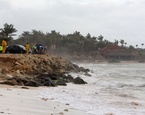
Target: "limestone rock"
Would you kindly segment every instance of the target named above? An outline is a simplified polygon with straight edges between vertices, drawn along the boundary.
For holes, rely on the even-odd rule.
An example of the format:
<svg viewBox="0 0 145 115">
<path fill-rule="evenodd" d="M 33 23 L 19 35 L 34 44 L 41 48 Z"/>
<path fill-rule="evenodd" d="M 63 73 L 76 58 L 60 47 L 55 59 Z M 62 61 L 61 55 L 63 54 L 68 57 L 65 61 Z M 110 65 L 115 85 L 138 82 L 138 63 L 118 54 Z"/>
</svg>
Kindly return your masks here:
<svg viewBox="0 0 145 115">
<path fill-rule="evenodd" d="M 80 78 L 78 78 L 74 79 L 72 76 L 66 75 L 65 74 L 72 71 L 74 72 L 78 72 L 82 71 L 84 72 L 88 72 L 89 70 L 82 67 L 77 66 L 79 65 L 74 64 L 68 60 L 61 57 L 54 56 L 48 55 L 30 54 L 29 55 L 23 54 L 2 54 L 4 55 L 0 55 L 0 65 L 4 68 L 0 68 L 2 74 L 7 74 L 7 73 L 14 77 L 8 79 L 4 82 L 3 83 L 11 85 L 31 86 L 36 86 L 34 87 L 41 86 L 53 86 L 62 85 L 66 86 L 68 82 L 73 82 L 76 84 L 84 84 L 87 83 Z"/>
</svg>

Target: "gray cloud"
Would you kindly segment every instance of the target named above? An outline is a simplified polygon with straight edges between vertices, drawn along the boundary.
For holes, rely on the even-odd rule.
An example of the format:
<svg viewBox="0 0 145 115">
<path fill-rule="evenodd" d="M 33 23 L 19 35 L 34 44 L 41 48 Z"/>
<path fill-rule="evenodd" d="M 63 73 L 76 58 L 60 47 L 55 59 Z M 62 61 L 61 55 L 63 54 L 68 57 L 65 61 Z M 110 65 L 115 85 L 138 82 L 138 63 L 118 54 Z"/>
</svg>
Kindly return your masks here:
<svg viewBox="0 0 145 115">
<path fill-rule="evenodd" d="M 24 31 L 30 31 L 33 29 L 40 30 L 44 32 L 54 30 L 58 31 L 63 34 L 71 33 L 75 31 L 80 31 L 85 36 L 88 32 L 93 36 L 99 36 L 101 33 L 107 40 L 114 41 L 114 39 L 119 39 L 117 40 L 123 39 L 129 44 L 135 45 L 136 44 L 140 45 L 141 43 L 145 43 L 145 38 L 144 40 L 145 34 L 144 32 L 145 28 L 145 9 L 144 4 L 145 6 L 145 0 L 135 1 L 137 0 L 70 0 L 72 1 L 64 0 L 0 0 L 0 13 L 1 17 L 0 26 L 2 27 L 4 23 L 11 23 L 15 26 L 18 31 L 17 34 L 20 35 Z"/>
</svg>

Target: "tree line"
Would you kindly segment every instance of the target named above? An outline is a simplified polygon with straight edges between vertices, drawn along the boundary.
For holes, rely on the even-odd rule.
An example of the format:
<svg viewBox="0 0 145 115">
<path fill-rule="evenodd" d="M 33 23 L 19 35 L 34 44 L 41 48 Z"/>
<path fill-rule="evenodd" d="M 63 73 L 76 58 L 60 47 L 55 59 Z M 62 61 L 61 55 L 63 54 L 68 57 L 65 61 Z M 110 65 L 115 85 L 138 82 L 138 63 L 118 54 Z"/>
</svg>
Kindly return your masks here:
<svg viewBox="0 0 145 115">
<path fill-rule="evenodd" d="M 127 43 L 123 40 L 116 40 L 113 42 L 108 41 L 110 40 L 103 39 L 105 38 L 101 35 L 97 36 L 97 37 L 89 35 L 91 34 L 89 33 L 85 36 L 84 36 L 78 31 L 76 31 L 71 34 L 63 35 L 59 33 L 61 32 L 57 32 L 54 30 L 50 31 L 52 32 L 47 32 L 45 33 L 41 31 L 37 30 L 28 31 L 24 31 L 18 38 L 19 39 L 13 39 L 14 33 L 17 32 L 17 31 L 11 23 L 10 25 L 6 23 L 5 25 L 4 23 L 4 28 L 1 28 L 0 31 L 0 37 L 1 39 L 6 38 L 9 44 L 9 45 L 14 44 L 20 44 L 24 45 L 28 42 L 31 46 L 36 43 L 40 43 L 44 45 L 45 46 L 47 46 L 48 50 L 52 50 L 57 53 L 66 53 L 71 55 L 71 54 L 90 55 L 95 56 L 98 51 L 103 48 L 109 44 L 121 44 L 121 46 L 127 49 L 134 49 L 134 48 L 131 44 L 129 47 L 125 47 Z M 142 45 L 144 45 L 143 43 Z"/>
</svg>

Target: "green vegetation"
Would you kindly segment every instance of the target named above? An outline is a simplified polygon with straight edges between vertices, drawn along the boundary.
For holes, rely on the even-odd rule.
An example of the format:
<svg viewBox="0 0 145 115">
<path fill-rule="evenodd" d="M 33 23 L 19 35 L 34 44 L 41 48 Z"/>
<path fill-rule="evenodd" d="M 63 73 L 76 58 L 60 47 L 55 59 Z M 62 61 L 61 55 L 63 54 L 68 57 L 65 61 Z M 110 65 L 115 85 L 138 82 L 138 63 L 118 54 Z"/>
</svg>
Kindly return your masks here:
<svg viewBox="0 0 145 115">
<path fill-rule="evenodd" d="M 18 39 L 10 41 L 10 44 L 20 44 L 25 45 L 28 41 L 32 47 L 34 43 L 41 43 L 45 46 L 47 46 L 48 50 L 50 50 L 58 54 L 66 54 L 86 55 L 95 56 L 98 50 L 104 47 L 108 44 L 113 44 L 107 40 L 103 39 L 104 37 L 101 35 L 97 37 L 92 37 L 89 33 L 85 36 L 81 35 L 80 32 L 76 31 L 74 33 L 66 35 L 62 35 L 54 30 L 53 30 L 49 33 L 44 33 L 40 31 L 33 30 L 30 32 L 26 31 L 21 34 Z"/>
<path fill-rule="evenodd" d="M 12 36 L 16 35 L 12 33 L 18 32 L 17 31 L 11 23 L 10 25 L 6 23 L 4 25 L 4 28 L 0 28 L 0 37 L 3 39 L 7 39 L 7 41 L 8 41 L 12 40 Z"/>
<path fill-rule="evenodd" d="M 32 47 L 34 43 L 41 43 L 45 46 L 47 46 L 47 50 L 50 51 L 52 51 L 59 54 L 67 54 L 72 55 L 76 54 L 77 55 L 94 56 L 92 57 L 96 56 L 99 50 L 110 44 L 119 44 L 120 42 L 121 47 L 128 49 L 135 49 L 134 47 L 130 45 L 128 48 L 126 45 L 127 43 L 123 40 L 122 39 L 119 41 L 115 39 L 114 42 L 110 42 L 109 40 L 103 39 L 105 38 L 101 35 L 97 36 L 99 37 L 91 36 L 89 32 L 86 36 L 81 35 L 81 33 L 77 31 L 73 32 L 75 33 L 64 35 L 60 34 L 60 32 L 56 32 L 55 30 L 50 31 L 52 32 L 43 33 L 42 31 L 32 30 L 31 32 L 27 31 L 25 31 L 20 35 L 18 39 L 12 39 L 12 37 L 17 30 L 16 30 L 12 24 L 6 24 L 8 23 L 4 24 L 4 28 L 1 28 L 0 31 L 0 35 L 1 41 L 3 38 L 7 38 L 9 42 L 9 44 L 20 44 L 25 45 L 28 41 Z M 142 48 L 144 44 L 142 42 Z M 136 49 L 138 46 L 139 45 L 136 45 Z"/>
</svg>

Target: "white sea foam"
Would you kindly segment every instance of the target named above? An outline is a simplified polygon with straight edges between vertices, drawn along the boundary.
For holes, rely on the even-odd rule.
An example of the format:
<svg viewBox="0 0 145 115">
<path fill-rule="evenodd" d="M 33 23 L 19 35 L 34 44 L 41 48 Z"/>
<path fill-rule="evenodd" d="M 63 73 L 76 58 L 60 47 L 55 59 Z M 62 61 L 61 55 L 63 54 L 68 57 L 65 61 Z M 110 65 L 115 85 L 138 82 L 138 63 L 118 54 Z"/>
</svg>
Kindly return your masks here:
<svg viewBox="0 0 145 115">
<path fill-rule="evenodd" d="M 71 73 L 72 76 L 76 77 L 78 76 L 82 78 L 89 83 L 85 85 L 77 85 L 70 83 L 66 86 L 52 87 L 45 88 L 45 90 L 40 93 L 39 97 L 43 97 L 51 99 L 54 99 L 51 101 L 56 101 L 62 103 L 69 103 L 70 107 L 81 110 L 85 111 L 93 115 L 104 115 L 108 114 L 121 115 L 145 115 L 145 108 L 144 110 L 145 104 L 145 72 L 145 65 L 143 64 L 81 64 L 79 65 L 92 70 L 89 74 L 93 75 L 91 76 L 85 76 L 84 73 L 80 73 L 76 74 L 75 73 Z"/>
</svg>

